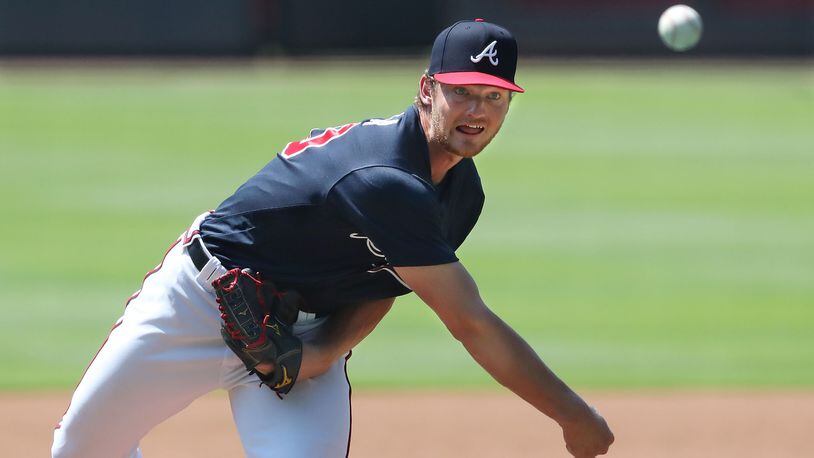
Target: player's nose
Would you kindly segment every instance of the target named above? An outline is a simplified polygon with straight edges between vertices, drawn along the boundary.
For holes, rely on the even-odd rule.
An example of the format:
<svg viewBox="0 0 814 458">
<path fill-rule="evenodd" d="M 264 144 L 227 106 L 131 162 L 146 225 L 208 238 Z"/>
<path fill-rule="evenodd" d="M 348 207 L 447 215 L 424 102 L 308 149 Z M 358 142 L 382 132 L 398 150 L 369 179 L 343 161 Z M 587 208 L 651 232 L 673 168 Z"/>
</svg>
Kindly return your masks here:
<svg viewBox="0 0 814 458">
<path fill-rule="evenodd" d="M 485 112 L 484 106 L 485 100 L 481 97 L 471 97 L 468 101 L 467 106 L 467 110 L 466 112 L 469 117 L 477 117 L 482 116 Z"/>
</svg>

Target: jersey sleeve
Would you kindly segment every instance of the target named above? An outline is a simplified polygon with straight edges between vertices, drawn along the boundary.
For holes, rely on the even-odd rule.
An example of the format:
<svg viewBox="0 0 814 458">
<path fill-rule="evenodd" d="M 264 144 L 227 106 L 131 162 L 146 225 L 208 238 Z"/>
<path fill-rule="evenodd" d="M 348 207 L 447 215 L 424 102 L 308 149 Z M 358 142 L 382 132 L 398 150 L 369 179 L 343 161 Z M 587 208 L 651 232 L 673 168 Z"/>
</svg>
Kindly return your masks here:
<svg viewBox="0 0 814 458">
<path fill-rule="evenodd" d="M 355 171 L 347 175 L 334 186 L 328 196 L 328 200 L 352 226 L 359 228 L 382 253 L 390 264 L 397 267 L 435 265 L 450 263 L 458 260 L 453 249 L 443 235 L 440 206 L 434 188 L 423 180 L 405 171 L 391 167 L 371 167 Z"/>
</svg>

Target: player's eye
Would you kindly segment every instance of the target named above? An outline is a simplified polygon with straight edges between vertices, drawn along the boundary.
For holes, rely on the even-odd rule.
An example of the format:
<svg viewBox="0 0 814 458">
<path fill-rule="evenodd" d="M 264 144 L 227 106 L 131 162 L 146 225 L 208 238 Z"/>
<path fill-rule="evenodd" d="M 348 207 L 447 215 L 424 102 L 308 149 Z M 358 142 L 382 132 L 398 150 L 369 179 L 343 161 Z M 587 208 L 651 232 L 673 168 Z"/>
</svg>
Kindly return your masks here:
<svg viewBox="0 0 814 458">
<path fill-rule="evenodd" d="M 461 87 L 455 87 L 454 90 L 454 94 L 460 96 L 464 96 L 468 94 L 467 90 L 465 88 Z"/>
<path fill-rule="evenodd" d="M 491 92 L 487 94 L 487 99 L 494 101 L 500 100 L 501 98 L 501 94 L 498 92 Z"/>
</svg>

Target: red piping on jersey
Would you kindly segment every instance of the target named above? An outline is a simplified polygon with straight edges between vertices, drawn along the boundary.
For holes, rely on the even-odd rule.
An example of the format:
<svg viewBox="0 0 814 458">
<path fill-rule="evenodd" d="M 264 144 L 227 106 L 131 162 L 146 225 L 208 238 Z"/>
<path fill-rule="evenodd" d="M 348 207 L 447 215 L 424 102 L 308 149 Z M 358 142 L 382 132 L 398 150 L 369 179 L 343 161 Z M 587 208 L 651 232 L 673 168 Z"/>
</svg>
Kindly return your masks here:
<svg viewBox="0 0 814 458">
<path fill-rule="evenodd" d="M 284 149 L 280 154 L 283 158 L 288 159 L 297 155 L 311 147 L 321 147 L 333 140 L 340 137 L 346 133 L 352 128 L 359 124 L 358 122 L 327 129 L 319 135 L 301 140 L 288 143 Z"/>
<path fill-rule="evenodd" d="M 348 458 L 350 449 L 352 429 L 352 399 L 351 395 L 352 393 L 352 389 L 350 381 L 348 376 L 347 365 L 348 361 L 352 355 L 352 351 L 349 351 L 347 356 L 345 358 L 345 362 L 344 367 L 345 377 L 348 384 L 349 411 L 349 423 L 348 440 L 345 458 Z"/>
<path fill-rule="evenodd" d="M 200 234 L 200 231 L 201 230 L 197 229 L 189 233 L 185 233 L 183 237 L 182 236 L 183 240 L 182 244 L 185 245 L 189 244 L 189 243 L 196 235 Z"/>
<path fill-rule="evenodd" d="M 119 319 L 112 327 L 104 341 L 97 351 L 89 364 L 88 364 L 74 389 L 74 393 L 86 374 L 90 367 L 98 356 L 102 349 L 108 341 L 113 331 L 122 324 L 123 320 Z M 65 411 L 56 425 L 54 429 L 60 429 L 61 427 L 62 420 L 67 413 L 71 405 L 70 401 Z"/>
</svg>

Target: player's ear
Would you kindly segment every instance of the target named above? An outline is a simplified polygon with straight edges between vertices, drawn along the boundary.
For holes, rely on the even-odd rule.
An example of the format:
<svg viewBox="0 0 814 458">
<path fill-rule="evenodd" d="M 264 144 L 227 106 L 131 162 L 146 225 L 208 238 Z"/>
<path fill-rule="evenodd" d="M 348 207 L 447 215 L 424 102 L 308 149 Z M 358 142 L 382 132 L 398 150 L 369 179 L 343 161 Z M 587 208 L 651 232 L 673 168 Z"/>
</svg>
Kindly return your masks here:
<svg viewBox="0 0 814 458">
<path fill-rule="evenodd" d="M 434 80 L 430 77 L 424 73 L 421 78 L 419 84 L 419 91 L 418 95 L 421 105 L 429 108 L 432 104 L 432 95 L 434 84 Z"/>
</svg>

